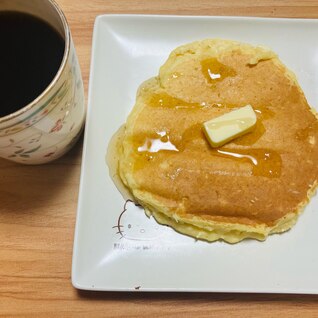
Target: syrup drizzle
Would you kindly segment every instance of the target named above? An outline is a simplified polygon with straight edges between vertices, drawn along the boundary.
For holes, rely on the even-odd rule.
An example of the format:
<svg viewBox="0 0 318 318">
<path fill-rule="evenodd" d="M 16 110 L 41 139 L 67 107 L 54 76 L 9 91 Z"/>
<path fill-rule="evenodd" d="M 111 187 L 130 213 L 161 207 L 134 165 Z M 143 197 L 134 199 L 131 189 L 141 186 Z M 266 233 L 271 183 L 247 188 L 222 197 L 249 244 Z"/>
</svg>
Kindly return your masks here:
<svg viewBox="0 0 318 318">
<path fill-rule="evenodd" d="M 318 122 L 316 121 L 310 124 L 306 127 L 302 129 L 299 129 L 296 133 L 296 139 L 301 140 L 307 140 L 311 143 L 314 144 L 315 142 L 315 135 L 318 129 Z"/>
<path fill-rule="evenodd" d="M 214 84 L 223 80 L 228 77 L 233 77 L 237 75 L 236 71 L 233 68 L 226 65 L 220 62 L 215 58 L 210 58 L 201 61 L 201 68 L 202 72 L 206 79 L 208 83 L 213 84 Z"/>
<path fill-rule="evenodd" d="M 271 178 L 278 178 L 281 174 L 282 160 L 278 152 L 272 150 L 260 148 L 256 149 L 248 149 L 226 148 L 212 149 L 207 147 L 208 151 L 214 156 L 222 157 L 240 162 L 247 162 L 252 165 L 252 174 L 255 176 L 261 176 Z M 179 143 L 175 144 L 171 142 L 169 134 L 165 131 L 156 132 L 156 136 L 147 137 L 138 136 L 139 144 L 136 145 L 137 152 L 143 156 L 142 158 L 148 161 L 153 160 L 157 154 L 162 151 L 173 152 L 181 152 L 185 150 L 186 146 L 191 143 L 192 148 L 194 143 L 203 141 L 206 145 L 207 143 L 205 137 L 204 137 L 201 124 L 196 124 L 185 131 Z M 140 160 L 139 163 L 135 167 L 139 168 L 144 166 L 144 160 Z"/>
<path fill-rule="evenodd" d="M 282 163 L 280 155 L 276 152 L 268 149 L 237 149 L 227 148 L 211 149 L 204 135 L 202 128 L 202 123 L 197 123 L 186 130 L 177 142 L 172 142 L 168 132 L 163 130 L 147 136 L 141 135 L 134 137 L 135 148 L 140 158 L 140 162 L 134 167 L 142 167 L 145 162 L 152 160 L 162 151 L 178 153 L 182 152 L 187 148 L 201 147 L 204 146 L 205 150 L 210 152 L 212 155 L 227 158 L 232 160 L 248 162 L 253 166 L 252 171 L 253 175 L 275 178 L 280 176 Z M 219 108 L 230 109 L 242 107 L 244 105 L 231 104 L 221 100 L 216 102 L 205 101 L 200 103 L 186 101 L 170 95 L 165 92 L 151 94 L 146 101 L 147 106 L 153 107 L 175 109 L 188 109 Z M 220 62 L 215 58 L 210 58 L 201 61 L 201 70 L 208 83 L 213 85 L 229 77 L 233 77 L 237 75 L 235 69 Z M 236 139 L 232 143 L 243 146 L 251 146 L 259 140 L 266 131 L 263 121 L 273 117 L 276 114 L 266 106 L 257 105 L 254 109 L 257 115 L 258 119 L 255 129 L 251 132 L 243 136 Z M 183 74 L 175 73 L 172 78 L 177 78 Z M 237 123 L 244 126 L 247 124 L 244 120 Z M 218 125 L 224 125 L 224 122 Z"/>
<path fill-rule="evenodd" d="M 157 133 L 157 138 L 150 138 L 146 137 L 145 141 L 142 146 L 138 146 L 138 152 L 146 152 L 155 153 L 164 150 L 175 151 L 179 151 L 174 144 L 173 145 L 170 141 L 169 135 L 164 131 L 160 131 L 158 132 Z"/>
<path fill-rule="evenodd" d="M 233 143 L 237 145 L 248 146 L 250 146 L 256 143 L 262 136 L 265 132 L 266 130 L 263 123 L 262 124 L 262 120 L 258 120 L 256 123 L 256 125 L 255 129 L 251 132 L 234 140 L 232 140 Z"/>
<path fill-rule="evenodd" d="M 153 107 L 165 108 L 180 109 L 184 108 L 187 109 L 195 109 L 199 108 L 200 109 L 207 105 L 207 103 L 195 103 L 187 102 L 181 99 L 172 96 L 166 93 L 162 92 L 163 93 L 155 93 L 151 95 L 147 101 L 146 101 L 148 106 Z"/>
<path fill-rule="evenodd" d="M 240 161 L 248 162 L 252 164 L 253 168 L 252 172 L 254 176 L 262 176 L 270 178 L 275 178 L 281 176 L 281 169 L 282 163 L 281 156 L 275 151 L 267 149 L 236 149 L 222 148 L 215 150 L 211 150 L 213 155 L 222 157 L 227 158 L 231 158 L 235 160 Z"/>
</svg>

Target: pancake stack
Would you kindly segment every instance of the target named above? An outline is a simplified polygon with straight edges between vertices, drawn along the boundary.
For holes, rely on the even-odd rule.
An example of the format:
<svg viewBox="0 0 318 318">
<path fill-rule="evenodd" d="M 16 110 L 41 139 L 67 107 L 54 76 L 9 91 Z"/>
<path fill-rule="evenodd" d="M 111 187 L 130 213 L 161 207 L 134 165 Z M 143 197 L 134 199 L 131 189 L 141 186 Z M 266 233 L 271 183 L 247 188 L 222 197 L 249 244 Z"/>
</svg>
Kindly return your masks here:
<svg viewBox="0 0 318 318">
<path fill-rule="evenodd" d="M 118 172 L 122 181 L 139 204 L 161 224 L 169 225 L 177 231 L 199 239 L 214 241 L 220 239 L 232 243 L 248 238 L 263 240 L 270 234 L 284 232 L 292 227 L 317 186 L 318 172 L 317 164 L 318 154 L 317 142 L 318 134 L 318 121 L 295 77 L 280 61 L 274 52 L 262 47 L 256 47 L 236 42 L 215 39 L 200 41 L 181 46 L 174 50 L 159 71 L 159 75 L 144 82 L 139 88 L 135 105 L 126 122 L 118 149 Z M 216 149 L 211 148 L 202 130 L 202 123 L 248 104 L 252 105 L 257 115 L 257 122 L 255 130 Z"/>
</svg>

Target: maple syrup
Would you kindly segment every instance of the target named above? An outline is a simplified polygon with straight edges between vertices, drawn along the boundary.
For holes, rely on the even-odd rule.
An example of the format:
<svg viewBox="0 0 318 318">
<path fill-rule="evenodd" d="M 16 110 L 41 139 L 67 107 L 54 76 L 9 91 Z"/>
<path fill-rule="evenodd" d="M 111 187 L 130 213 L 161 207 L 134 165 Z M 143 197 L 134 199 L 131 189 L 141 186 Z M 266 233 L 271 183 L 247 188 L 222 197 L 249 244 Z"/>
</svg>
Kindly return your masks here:
<svg viewBox="0 0 318 318">
<path fill-rule="evenodd" d="M 233 68 L 226 65 L 220 62 L 215 58 L 210 58 L 201 61 L 201 68 L 202 72 L 208 83 L 214 84 L 223 80 L 228 77 L 233 77 L 237 75 L 236 71 Z"/>
<path fill-rule="evenodd" d="M 155 138 L 152 138 L 146 137 L 143 144 L 137 148 L 138 152 L 141 152 L 156 153 L 160 151 L 166 150 L 171 151 L 179 151 L 174 144 L 171 143 L 169 135 L 164 131 L 159 131 L 158 133 L 157 131 Z"/>
<path fill-rule="evenodd" d="M 151 95 L 147 101 L 147 106 L 153 107 L 166 108 L 180 109 L 184 108 L 191 109 L 195 108 L 197 109 L 206 106 L 205 102 L 201 104 L 199 103 L 190 103 L 178 98 L 172 96 L 168 94 L 163 92 L 164 93 L 155 93 Z"/>
<path fill-rule="evenodd" d="M 131 141 L 133 145 L 136 156 L 137 155 L 134 166 L 134 170 L 138 170 L 144 167 L 149 162 L 156 159 L 158 153 L 164 152 L 168 153 L 179 152 L 179 149 L 170 141 L 170 137 L 167 131 L 159 131 L 151 134 L 140 134 L 133 136 Z"/>
<path fill-rule="evenodd" d="M 204 135 L 202 123 L 198 123 L 185 130 L 181 136 L 173 142 L 170 137 L 169 132 L 165 131 L 159 131 L 148 135 L 142 134 L 134 136 L 132 141 L 137 156 L 135 164 L 135 169 L 139 169 L 145 166 L 149 162 L 156 159 L 159 153 L 174 154 L 181 153 L 187 149 L 193 149 L 197 147 L 211 153 L 211 155 L 227 158 L 241 162 L 249 162 L 252 166 L 252 173 L 256 176 L 262 176 L 275 178 L 280 176 L 282 163 L 280 155 L 276 152 L 268 149 L 244 149 L 222 148 L 212 149 L 209 144 Z M 214 107 L 219 108 L 230 109 L 242 107 L 243 105 L 232 104 L 220 101 L 216 102 L 205 101 L 200 103 L 192 103 L 170 95 L 165 92 L 151 94 L 146 101 L 147 106 L 153 107 L 175 109 L 198 109 Z M 236 139 L 232 143 L 243 146 L 252 146 L 262 137 L 266 130 L 263 121 L 273 117 L 276 114 L 266 106 L 261 106 L 257 105 L 254 109 L 257 115 L 258 119 L 255 129 L 251 132 L 243 136 Z M 209 83 L 219 82 L 228 77 L 233 77 L 237 75 L 236 71 L 232 68 L 219 62 L 216 58 L 212 58 L 201 61 L 201 70 Z M 237 122 L 244 127 L 247 123 L 244 120 Z M 180 77 L 180 74 L 174 74 L 174 78 Z"/>
<path fill-rule="evenodd" d="M 142 135 L 135 136 L 134 141 L 135 149 L 138 154 L 138 159 L 136 160 L 135 169 L 139 169 L 145 166 L 146 163 L 156 158 L 157 153 L 161 152 L 176 153 L 183 152 L 186 148 L 193 149 L 197 145 L 203 147 L 213 155 L 230 159 L 235 160 L 238 162 L 249 162 L 252 166 L 252 174 L 255 176 L 262 176 L 270 178 L 278 178 L 281 174 L 282 161 L 280 155 L 278 152 L 268 149 L 238 149 L 221 147 L 217 149 L 210 148 L 203 133 L 202 124 L 198 123 L 188 128 L 182 135 L 181 141 L 173 144 L 167 131 L 160 131 L 150 136 Z M 251 137 L 252 139 L 256 137 Z"/>
<path fill-rule="evenodd" d="M 198 144 L 197 141 L 199 140 L 204 142 L 206 148 L 210 147 L 204 135 L 202 123 L 198 123 L 194 125 L 185 130 L 178 145 L 178 149 L 182 151 L 184 151 L 187 146 L 191 143 L 192 147 L 194 143 Z"/>
<path fill-rule="evenodd" d="M 296 133 L 296 139 L 301 140 L 308 140 L 309 142 L 313 142 L 313 140 L 311 140 L 312 137 L 313 139 L 318 129 L 318 124 L 317 120 L 306 127 L 302 129 L 299 129 Z"/>
<path fill-rule="evenodd" d="M 239 137 L 237 139 L 230 141 L 237 145 L 247 146 L 251 146 L 257 142 L 264 134 L 266 130 L 261 120 L 259 120 L 256 122 L 256 126 L 252 132 L 250 132 L 243 136 Z"/>
<path fill-rule="evenodd" d="M 249 162 L 253 167 L 252 172 L 254 176 L 262 176 L 270 178 L 275 178 L 280 177 L 281 173 L 282 162 L 281 157 L 278 152 L 267 149 L 239 149 L 223 148 L 219 148 L 221 149 L 211 150 L 213 155 L 226 158 L 230 158 L 237 161 Z"/>
</svg>

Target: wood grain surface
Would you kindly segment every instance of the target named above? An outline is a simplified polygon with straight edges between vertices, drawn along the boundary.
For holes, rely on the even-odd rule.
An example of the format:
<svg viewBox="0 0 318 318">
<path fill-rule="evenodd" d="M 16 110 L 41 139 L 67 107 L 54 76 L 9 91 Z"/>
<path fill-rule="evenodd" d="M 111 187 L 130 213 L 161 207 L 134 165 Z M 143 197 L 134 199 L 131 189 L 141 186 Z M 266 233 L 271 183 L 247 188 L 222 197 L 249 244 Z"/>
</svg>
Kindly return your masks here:
<svg viewBox="0 0 318 318">
<path fill-rule="evenodd" d="M 0 160 L 0 317 L 149 317 L 154 315 L 163 317 L 318 317 L 318 296 L 294 295 L 183 293 L 132 293 L 89 292 L 77 291 L 72 287 L 70 278 L 74 228 L 76 213 L 81 157 L 82 141 L 81 139 L 72 151 L 59 160 L 47 165 L 39 166 L 23 166 Z M 70 25 L 81 66 L 86 92 L 88 83 L 92 30 L 95 17 L 100 14 L 111 13 L 142 13 L 198 15 L 231 15 L 254 16 L 310 18 L 318 18 L 318 0 L 302 1 L 218 0 L 214 1 L 202 0 L 162 0 L 158 1 L 136 0 L 57 0 L 66 15 Z"/>
</svg>

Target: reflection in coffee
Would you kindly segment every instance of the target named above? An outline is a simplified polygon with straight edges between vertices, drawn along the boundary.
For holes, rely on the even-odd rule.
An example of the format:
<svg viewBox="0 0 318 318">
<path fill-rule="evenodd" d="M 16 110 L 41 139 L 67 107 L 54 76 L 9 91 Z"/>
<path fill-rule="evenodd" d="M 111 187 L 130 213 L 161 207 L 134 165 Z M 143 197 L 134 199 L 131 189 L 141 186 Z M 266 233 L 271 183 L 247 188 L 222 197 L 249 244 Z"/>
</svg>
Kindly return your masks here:
<svg viewBox="0 0 318 318">
<path fill-rule="evenodd" d="M 0 88 L 1 92 L 0 107 L 0 118 L 14 112 L 25 106 L 41 94 L 54 78 L 62 62 L 65 44 L 61 35 L 46 22 L 29 14 L 8 11 L 0 12 L 0 41 L 1 45 L 0 54 Z"/>
</svg>

